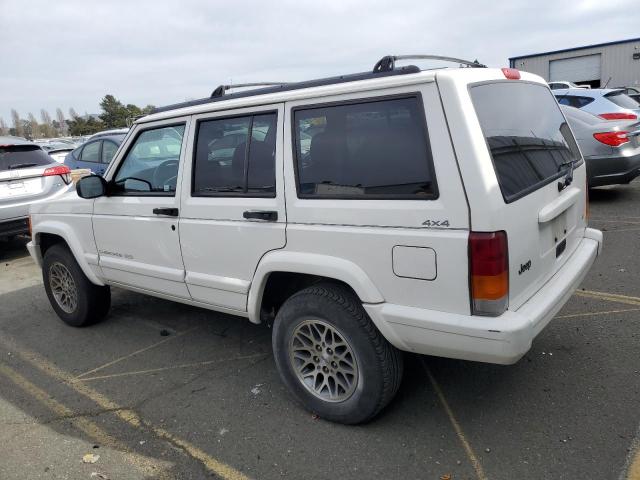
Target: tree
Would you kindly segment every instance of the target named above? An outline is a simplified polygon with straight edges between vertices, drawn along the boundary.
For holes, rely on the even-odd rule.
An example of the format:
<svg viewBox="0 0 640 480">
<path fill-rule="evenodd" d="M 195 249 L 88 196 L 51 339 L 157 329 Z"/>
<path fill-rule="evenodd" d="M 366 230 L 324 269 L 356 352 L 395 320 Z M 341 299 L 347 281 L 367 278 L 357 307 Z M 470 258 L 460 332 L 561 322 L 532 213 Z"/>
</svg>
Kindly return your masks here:
<svg viewBox="0 0 640 480">
<path fill-rule="evenodd" d="M 30 112 L 28 114 L 28 121 L 30 125 L 30 137 L 33 139 L 38 138 L 42 135 L 41 134 L 38 123 L 34 115 Z"/>
<path fill-rule="evenodd" d="M 69 111 L 69 115 L 71 118 L 73 120 L 79 117 L 75 110 L 72 108 L 70 108 Z"/>
<path fill-rule="evenodd" d="M 7 126 L 7 125 L 2 117 L 0 117 L 0 135 L 7 135 L 9 134 L 9 130 Z"/>
<path fill-rule="evenodd" d="M 21 137 L 24 136 L 24 131 L 22 123 L 20 117 L 19 113 L 14 109 L 11 109 L 11 113 L 12 121 L 13 125 L 14 135 Z"/>
<path fill-rule="evenodd" d="M 58 129 L 60 135 L 65 137 L 68 133 L 68 128 L 63 112 L 60 108 L 56 108 L 56 118 L 58 125 L 57 129 Z"/>
<path fill-rule="evenodd" d="M 41 133 L 45 138 L 49 138 L 54 137 L 56 133 L 53 127 L 52 119 L 49 114 L 45 109 L 41 109 L 40 114 L 42 123 L 41 126 Z"/>
<path fill-rule="evenodd" d="M 98 121 L 94 118 L 90 116 L 80 117 L 76 115 L 73 119 L 67 121 L 68 126 L 70 135 L 75 136 L 91 135 L 104 129 L 104 124 L 100 121 Z"/>
<path fill-rule="evenodd" d="M 100 116 L 100 118 L 104 124 L 105 128 L 109 129 L 114 128 L 121 128 L 127 126 L 127 119 L 129 115 L 128 107 L 125 106 L 111 94 L 107 94 L 101 101 L 100 106 L 104 112 Z M 135 107 L 134 105 L 128 105 Z"/>
</svg>

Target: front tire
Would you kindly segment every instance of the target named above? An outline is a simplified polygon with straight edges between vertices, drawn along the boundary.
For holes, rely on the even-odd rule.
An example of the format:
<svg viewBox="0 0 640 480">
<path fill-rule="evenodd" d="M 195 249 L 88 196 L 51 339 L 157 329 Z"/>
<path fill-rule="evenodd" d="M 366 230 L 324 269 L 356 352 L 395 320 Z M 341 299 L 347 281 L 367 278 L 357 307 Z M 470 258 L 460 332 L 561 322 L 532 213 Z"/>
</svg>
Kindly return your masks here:
<svg viewBox="0 0 640 480">
<path fill-rule="evenodd" d="M 95 324 L 105 317 L 110 307 L 110 288 L 106 286 L 98 286 L 90 282 L 83 272 L 72 254 L 67 247 L 61 244 L 55 244 L 46 251 L 43 260 L 43 279 L 46 292 L 50 302 L 57 315 L 67 324 L 76 327 L 81 327 Z"/>
<path fill-rule="evenodd" d="M 275 319 L 272 339 L 276 365 L 283 381 L 307 409 L 328 420 L 348 424 L 367 422 L 380 412 L 393 398 L 400 384 L 403 368 L 402 353 L 389 344 L 376 328 L 364 310 L 360 301 L 349 289 L 337 284 L 323 283 L 305 289 L 293 295 L 281 307 Z"/>
</svg>

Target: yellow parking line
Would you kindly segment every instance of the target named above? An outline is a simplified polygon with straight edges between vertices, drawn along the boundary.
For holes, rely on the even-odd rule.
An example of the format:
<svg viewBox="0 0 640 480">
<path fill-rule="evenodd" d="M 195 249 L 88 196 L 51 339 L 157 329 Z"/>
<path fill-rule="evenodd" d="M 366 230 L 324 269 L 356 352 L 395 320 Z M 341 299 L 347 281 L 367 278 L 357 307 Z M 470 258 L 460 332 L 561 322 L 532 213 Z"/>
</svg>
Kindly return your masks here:
<svg viewBox="0 0 640 480">
<path fill-rule="evenodd" d="M 636 297 L 623 295 L 604 292 L 591 291 L 587 290 L 578 290 L 574 293 L 579 296 L 598 299 L 614 302 L 625 304 L 640 306 L 640 298 Z"/>
<path fill-rule="evenodd" d="M 164 339 L 144 348 L 140 349 L 129 354 L 113 360 L 91 370 L 85 372 L 76 376 L 76 379 L 81 379 L 81 378 L 91 374 L 109 367 L 134 356 L 152 349 L 172 340 L 188 333 L 198 328 L 199 327 L 194 327 L 183 332 L 177 333 L 177 334 Z"/>
<path fill-rule="evenodd" d="M 193 458 L 198 460 L 211 472 L 226 480 L 249 480 L 246 476 L 232 467 L 214 458 L 185 440 L 176 437 L 164 430 L 143 421 L 136 412 L 124 408 L 106 396 L 74 378 L 70 373 L 66 372 L 34 352 L 20 346 L 14 341 L 5 336 L 0 336 L 0 344 L 9 350 L 17 354 L 20 358 L 51 377 L 67 385 L 78 393 L 88 398 L 105 410 L 110 410 L 122 420 L 135 428 L 147 427 L 158 437 L 168 441 L 184 451 Z"/>
<path fill-rule="evenodd" d="M 627 312 L 640 311 L 640 308 L 634 308 L 630 309 L 613 310 L 605 311 L 587 312 L 574 314 L 560 315 L 555 317 L 556 319 L 575 318 L 575 317 L 592 316 L 603 315 L 620 313 Z"/>
<path fill-rule="evenodd" d="M 458 438 L 461 443 L 466 454 L 474 470 L 478 480 L 487 480 L 481 464 L 473 449 L 467 439 L 462 429 L 446 399 L 442 390 L 431 371 L 423 359 L 422 364 L 437 395 L 454 429 Z"/>
<path fill-rule="evenodd" d="M 162 468 L 142 456 L 132 453 L 128 447 L 120 442 L 93 422 L 84 417 L 75 416 L 75 412 L 53 398 L 46 392 L 28 380 L 23 376 L 7 365 L 0 363 L 0 373 L 33 398 L 42 404 L 60 418 L 65 418 L 69 420 L 73 426 L 84 433 L 94 441 L 106 447 L 122 451 L 127 462 L 143 471 L 146 476 L 151 475 L 158 479 L 158 475 L 162 475 L 162 478 L 167 478 L 166 473 L 162 472 Z"/>
<path fill-rule="evenodd" d="M 80 381 L 85 382 L 97 380 L 121 377 L 154 373 L 183 368 L 195 368 L 220 363 L 242 360 L 267 357 L 270 354 L 252 354 L 250 355 L 240 356 L 223 359 L 198 362 L 183 364 L 144 370 L 121 372 L 113 374 L 92 377 L 76 378 L 76 381 Z"/>
<path fill-rule="evenodd" d="M 640 480 L 640 446 L 636 450 L 635 455 L 631 462 L 630 466 L 627 473 L 627 480 Z"/>
</svg>

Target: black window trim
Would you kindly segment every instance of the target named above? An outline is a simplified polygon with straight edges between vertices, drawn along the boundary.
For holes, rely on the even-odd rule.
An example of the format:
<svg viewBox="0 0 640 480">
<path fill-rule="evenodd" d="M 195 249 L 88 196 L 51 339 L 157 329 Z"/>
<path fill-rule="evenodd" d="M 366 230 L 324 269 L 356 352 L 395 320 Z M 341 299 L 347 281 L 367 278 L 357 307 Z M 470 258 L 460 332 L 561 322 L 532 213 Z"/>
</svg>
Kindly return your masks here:
<svg viewBox="0 0 640 480">
<path fill-rule="evenodd" d="M 566 171 L 561 170 L 556 174 L 529 187 L 521 191 L 514 195 L 506 196 L 498 179 L 498 173 L 495 161 L 492 154 L 488 141 L 485 135 L 473 102 L 471 94 L 471 89 L 478 86 L 501 83 L 510 84 L 516 82 L 539 86 L 545 88 L 544 84 L 532 81 L 524 80 L 518 80 L 496 79 L 467 84 L 467 90 L 479 125 L 484 139 L 488 154 L 491 160 L 498 185 L 505 204 L 510 204 L 534 192 L 551 183 L 559 178 L 566 176 Z M 567 124 L 569 124 L 555 96 L 547 86 L 547 89 L 556 102 L 557 108 Z M 585 162 L 582 154 L 577 161 L 574 161 L 573 170 L 579 167 Z M 568 144 L 569 150 L 571 150 L 571 146 Z M 574 139 L 576 145 L 578 141 Z"/>
<path fill-rule="evenodd" d="M 424 104 L 421 92 L 417 91 L 395 94 L 391 94 L 368 97 L 364 97 L 328 102 L 299 105 L 291 108 L 290 119 L 292 134 L 292 155 L 295 180 L 296 194 L 298 199 L 313 200 L 395 200 L 428 201 L 438 200 L 439 196 L 438 185 L 427 124 Z M 428 165 L 432 178 L 431 184 L 432 192 L 426 195 L 406 194 L 387 195 L 373 194 L 343 194 L 325 195 L 305 194 L 300 192 L 298 148 L 298 134 L 295 119 L 295 113 L 299 110 L 309 110 L 326 107 L 365 104 L 400 99 L 417 99 L 419 115 L 421 121 L 426 141 L 426 149 Z"/>
<path fill-rule="evenodd" d="M 195 192 L 196 159 L 199 133 L 201 123 L 206 122 L 231 119 L 236 118 L 248 117 L 250 122 L 249 125 L 247 146 L 245 150 L 244 169 L 244 188 L 248 190 L 248 183 L 249 159 L 251 139 L 254 117 L 263 115 L 276 114 L 276 136 L 278 132 L 279 109 L 270 109 L 257 111 L 253 110 L 242 113 L 238 113 L 227 115 L 215 115 L 216 112 L 211 112 L 214 116 L 198 118 L 195 123 L 195 130 L 191 163 L 191 177 L 190 196 L 193 198 L 214 198 L 218 197 L 247 198 L 277 198 L 277 192 L 278 178 L 277 171 L 277 137 L 276 140 L 276 155 L 274 158 L 274 192 L 203 192 Z M 224 112 L 231 112 L 234 110 L 224 110 Z"/>
<path fill-rule="evenodd" d="M 155 125 L 150 125 L 137 131 L 131 142 L 128 144 L 127 149 L 123 155 L 121 160 L 108 183 L 108 196 L 114 197 L 118 196 L 149 197 L 176 197 L 176 191 L 170 192 L 117 192 L 113 190 L 114 181 L 125 160 L 136 143 L 138 138 L 145 132 L 169 127 L 184 126 L 185 128 L 182 138 L 181 149 L 178 161 L 178 174 L 180 167 L 180 160 L 182 156 L 182 151 L 184 147 L 185 138 L 187 133 L 187 120 L 183 120 L 183 121 L 165 124 Z"/>
<path fill-rule="evenodd" d="M 95 164 L 101 164 L 102 154 L 103 142 L 102 138 L 94 141 L 88 142 L 84 145 L 83 145 L 81 150 L 80 155 L 79 161 L 84 162 Z M 89 145 L 90 145 L 94 143 L 99 143 L 98 158 L 100 159 L 96 162 L 82 159 L 82 155 L 84 151 L 85 148 Z"/>
</svg>

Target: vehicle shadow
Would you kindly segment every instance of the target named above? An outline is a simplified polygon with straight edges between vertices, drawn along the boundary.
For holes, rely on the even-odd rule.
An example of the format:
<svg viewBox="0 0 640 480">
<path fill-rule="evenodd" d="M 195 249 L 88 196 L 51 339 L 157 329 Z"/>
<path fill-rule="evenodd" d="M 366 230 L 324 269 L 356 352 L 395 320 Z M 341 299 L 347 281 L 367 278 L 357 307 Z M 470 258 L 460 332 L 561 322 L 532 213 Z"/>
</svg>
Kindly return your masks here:
<svg viewBox="0 0 640 480">
<path fill-rule="evenodd" d="M 6 241 L 0 240 L 0 261 L 8 261 L 27 256 L 28 252 L 25 245 L 30 241 L 30 237 L 26 236 L 18 236 Z"/>
</svg>

